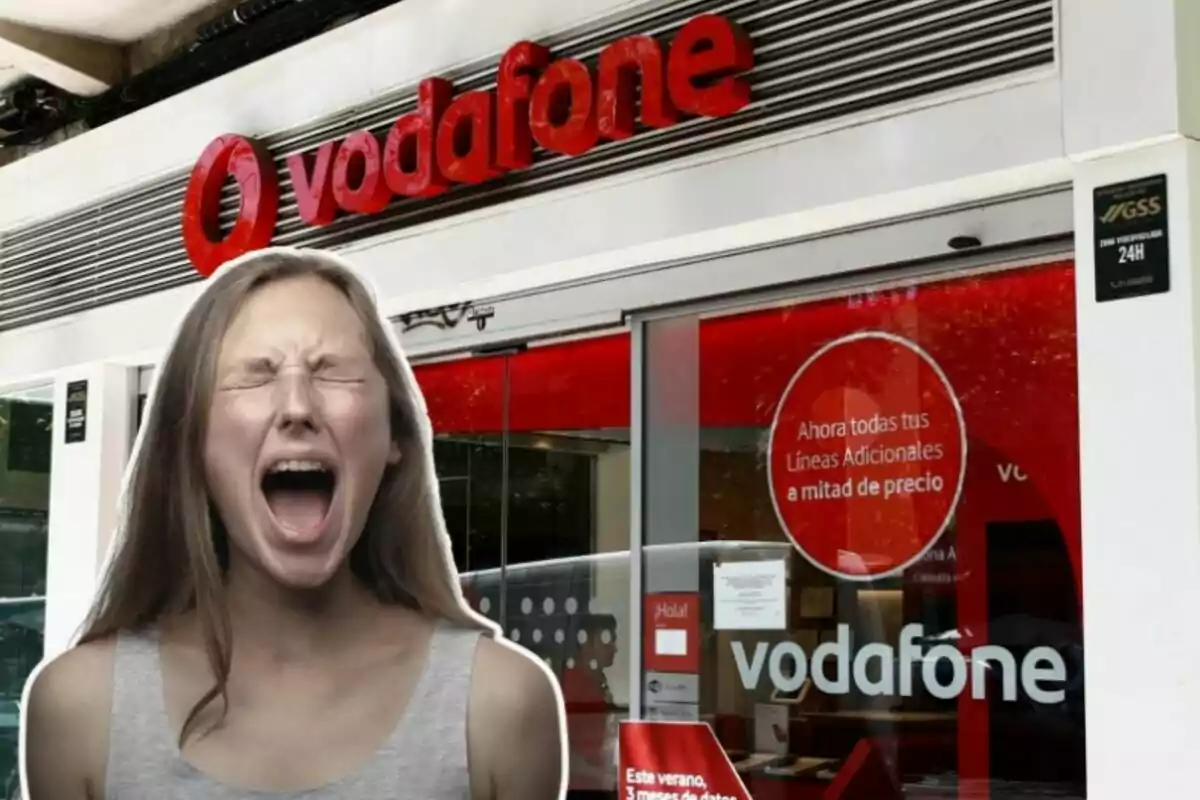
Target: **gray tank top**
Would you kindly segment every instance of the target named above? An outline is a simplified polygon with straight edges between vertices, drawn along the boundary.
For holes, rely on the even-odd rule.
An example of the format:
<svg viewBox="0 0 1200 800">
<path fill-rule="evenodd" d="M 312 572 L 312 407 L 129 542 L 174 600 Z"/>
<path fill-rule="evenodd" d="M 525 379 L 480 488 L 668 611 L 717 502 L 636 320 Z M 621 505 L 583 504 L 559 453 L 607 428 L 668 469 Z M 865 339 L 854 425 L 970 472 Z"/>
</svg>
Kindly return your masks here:
<svg viewBox="0 0 1200 800">
<path fill-rule="evenodd" d="M 317 789 L 297 792 L 256 791 L 232 788 L 206 776 L 183 759 L 167 715 L 157 635 L 124 633 L 118 638 L 114 669 L 114 688 L 104 800 L 366 800 L 409 798 L 413 800 L 468 800 L 470 795 L 466 730 L 467 707 L 474 654 L 481 632 L 442 625 L 435 630 L 424 669 L 399 724 L 370 761 L 353 773 Z"/>
</svg>

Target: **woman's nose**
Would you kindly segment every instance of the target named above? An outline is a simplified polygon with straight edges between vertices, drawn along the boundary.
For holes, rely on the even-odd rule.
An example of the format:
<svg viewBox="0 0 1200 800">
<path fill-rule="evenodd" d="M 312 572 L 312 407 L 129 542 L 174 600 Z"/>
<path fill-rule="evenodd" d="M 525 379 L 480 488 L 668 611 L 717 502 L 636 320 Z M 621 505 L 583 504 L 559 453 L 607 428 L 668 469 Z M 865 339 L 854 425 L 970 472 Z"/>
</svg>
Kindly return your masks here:
<svg viewBox="0 0 1200 800">
<path fill-rule="evenodd" d="M 278 384 L 277 410 L 281 425 L 311 425 L 314 421 L 316 413 L 316 400 L 309 375 L 302 370 L 289 370 L 281 374 Z"/>
</svg>

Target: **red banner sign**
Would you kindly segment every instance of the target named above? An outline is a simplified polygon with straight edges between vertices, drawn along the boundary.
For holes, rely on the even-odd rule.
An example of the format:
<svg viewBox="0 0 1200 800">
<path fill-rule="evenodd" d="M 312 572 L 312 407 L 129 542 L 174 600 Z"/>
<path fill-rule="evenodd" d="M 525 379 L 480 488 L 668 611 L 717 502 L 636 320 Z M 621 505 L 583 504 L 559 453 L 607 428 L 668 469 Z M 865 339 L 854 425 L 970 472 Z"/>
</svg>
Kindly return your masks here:
<svg viewBox="0 0 1200 800">
<path fill-rule="evenodd" d="M 645 670 L 657 672 L 699 673 L 700 627 L 700 608 L 699 595 L 695 593 L 662 593 L 646 595 L 644 602 L 644 624 L 643 661 Z"/>
<path fill-rule="evenodd" d="M 740 76 L 755 64 L 750 40 L 730 19 L 707 13 L 693 19 L 678 32 L 666 50 L 654 37 L 639 35 L 624 38 L 602 49 L 595 69 L 574 58 L 553 59 L 548 48 L 528 41 L 513 45 L 499 63 L 496 91 L 470 91 L 455 96 L 452 83 L 442 78 L 428 78 L 419 85 L 416 110 L 398 118 L 382 142 L 370 131 L 357 131 L 339 142 L 328 142 L 312 153 L 292 155 L 287 161 L 301 219 L 311 226 L 329 225 L 341 214 L 378 214 L 396 197 L 423 198 L 439 195 L 455 184 L 479 184 L 533 164 L 535 146 L 567 156 L 582 156 L 603 140 L 623 140 L 635 135 L 638 123 L 648 128 L 666 128 L 687 117 L 720 117 L 734 114 L 750 102 L 749 84 Z M 187 252 L 198 272 L 207 276 L 227 260 L 270 243 L 278 217 L 279 181 L 272 161 L 253 140 L 231 134 L 213 141 L 193 170 L 185 202 L 183 231 Z M 237 179 L 243 198 L 233 233 L 222 237 L 219 218 L 221 188 L 230 175 Z"/>
<path fill-rule="evenodd" d="M 828 343 L 807 360 L 794 375 L 779 404 L 770 437 L 769 473 L 771 493 L 779 521 L 798 549 L 817 567 L 839 578 L 863 580 L 890 575 L 918 562 L 946 529 L 960 496 L 966 467 L 966 434 L 961 409 L 952 389 L 938 365 L 914 343 L 888 333 L 859 333 Z"/>
<path fill-rule="evenodd" d="M 621 723 L 619 738 L 619 756 L 618 797 L 624 800 L 753 800 L 708 724 L 697 722 L 659 722 L 631 721 Z"/>
</svg>

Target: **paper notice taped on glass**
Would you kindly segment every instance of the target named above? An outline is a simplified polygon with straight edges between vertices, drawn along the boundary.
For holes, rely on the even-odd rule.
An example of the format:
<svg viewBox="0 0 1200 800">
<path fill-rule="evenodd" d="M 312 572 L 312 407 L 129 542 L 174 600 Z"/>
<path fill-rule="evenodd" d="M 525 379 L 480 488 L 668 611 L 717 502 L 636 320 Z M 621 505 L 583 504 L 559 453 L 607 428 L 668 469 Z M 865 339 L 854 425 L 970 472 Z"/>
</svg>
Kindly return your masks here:
<svg viewBox="0 0 1200 800">
<path fill-rule="evenodd" d="M 754 747 L 756 752 L 785 755 L 789 752 L 790 739 L 789 728 L 789 707 L 784 705 L 757 703 L 754 707 Z"/>
<path fill-rule="evenodd" d="M 687 638 L 687 631 L 678 629 L 660 629 L 655 631 L 655 651 L 657 655 L 668 656 L 684 656 L 688 655 Z"/>
<path fill-rule="evenodd" d="M 696 721 L 700 720 L 699 705 L 695 703 L 662 703 L 653 705 L 647 704 L 645 708 L 645 719 L 655 721 Z"/>
<path fill-rule="evenodd" d="M 700 698 L 698 674 L 647 672 L 644 683 L 644 696 L 648 705 L 656 705 L 666 703 L 698 703 Z"/>
<path fill-rule="evenodd" d="M 722 563 L 714 566 L 713 594 L 714 608 L 714 629 L 719 630 L 785 630 L 787 626 L 787 597 L 786 562 L 781 560 Z"/>
</svg>

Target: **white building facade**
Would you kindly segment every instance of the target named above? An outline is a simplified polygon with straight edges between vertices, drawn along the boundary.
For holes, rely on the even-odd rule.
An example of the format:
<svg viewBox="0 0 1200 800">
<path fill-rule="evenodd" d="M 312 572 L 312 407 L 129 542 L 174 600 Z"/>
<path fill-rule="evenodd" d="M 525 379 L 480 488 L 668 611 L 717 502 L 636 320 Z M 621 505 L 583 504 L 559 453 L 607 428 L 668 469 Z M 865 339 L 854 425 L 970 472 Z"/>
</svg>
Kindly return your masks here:
<svg viewBox="0 0 1200 800">
<path fill-rule="evenodd" d="M 202 281 L 184 247 L 181 220 L 192 167 L 215 139 L 231 133 L 258 142 L 278 172 L 279 208 L 271 243 L 334 248 L 368 271 L 414 360 L 434 418 L 447 519 L 471 600 L 552 665 L 569 691 L 603 672 L 611 713 L 571 729 L 579 759 L 609 765 L 613 718 L 706 718 L 757 799 L 854 783 L 849 756 L 861 742 L 888 740 L 895 796 L 1002 798 L 1007 786 L 1050 786 L 1076 798 L 1186 797 L 1195 791 L 1189 764 L 1200 652 L 1200 458 L 1197 288 L 1192 279 L 1193 183 L 1200 190 L 1200 59 L 1187 44 L 1200 34 L 1200 7 L 1189 0 L 626 1 L 410 0 L 0 169 L 0 396 L 12 408 L 52 408 L 48 464 L 13 463 L 23 439 L 11 427 L 0 501 L 41 516 L 46 533 L 44 652 L 60 652 L 82 620 L 115 525 L 117 497 L 154 367 Z M 374 214 L 345 214 L 318 228 L 304 219 L 286 160 L 365 130 L 382 146 L 394 120 L 415 110 L 418 83 L 442 76 L 459 92 L 493 89 L 505 53 L 524 40 L 592 66 L 605 46 L 641 34 L 669 44 L 689 22 L 707 13 L 743 32 L 754 60 L 719 74 L 749 87 L 748 103 L 715 117 L 682 112 L 674 124 L 606 138 L 576 157 L 534 143 L 532 165 L 428 198 L 398 198 Z M 780 433 L 835 389 L 843 410 L 875 385 L 858 419 L 929 415 L 946 457 L 921 473 L 949 488 L 936 499 L 788 500 Z M 952 635 L 965 660 L 942 658 L 905 690 L 877 675 L 783 685 L 768 665 L 750 676 L 740 655 L 787 646 L 791 662 L 846 633 L 850 658 L 870 644 L 894 646 L 914 623 L 929 637 Z M 738 625 L 720 569 L 781 558 L 787 567 L 782 627 Z M 1051 647 L 1040 692 L 983 683 L 973 692 L 970 649 L 992 644 L 1022 660 L 1034 646 Z M 662 650 L 653 610 L 680 607 L 688 642 Z M 239 194 L 227 185 L 220 208 L 225 231 L 239 217 Z M 867 479 L 906 479 L 864 455 Z M 42 595 L 37 580 L 13 583 L 12 595 Z M 771 719 L 783 733 L 772 744 L 760 732 Z M 546 118 L 559 132 L 570 123 L 552 108 Z"/>
</svg>

